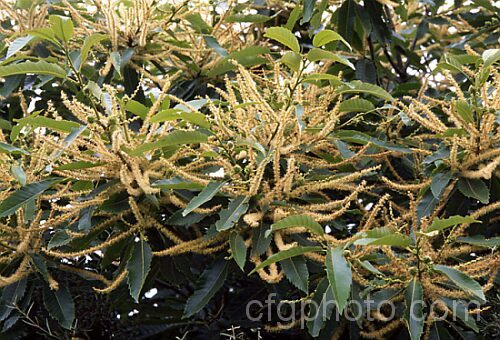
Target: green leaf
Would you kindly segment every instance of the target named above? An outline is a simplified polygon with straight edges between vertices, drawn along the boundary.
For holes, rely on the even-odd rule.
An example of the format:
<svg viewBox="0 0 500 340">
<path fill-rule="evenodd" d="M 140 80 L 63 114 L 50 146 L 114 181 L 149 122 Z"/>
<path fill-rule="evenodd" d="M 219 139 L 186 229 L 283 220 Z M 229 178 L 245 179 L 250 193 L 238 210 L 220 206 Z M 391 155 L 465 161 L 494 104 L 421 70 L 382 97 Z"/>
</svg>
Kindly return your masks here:
<svg viewBox="0 0 500 340">
<path fill-rule="evenodd" d="M 268 59 L 258 56 L 262 54 L 266 54 L 270 52 L 268 48 L 263 46 L 251 46 L 238 51 L 230 52 L 229 56 L 224 58 L 211 69 L 207 74 L 207 76 L 212 77 L 216 76 L 235 69 L 237 67 L 230 60 L 235 60 L 241 65 L 245 67 L 249 67 L 266 63 Z"/>
<path fill-rule="evenodd" d="M 203 308 L 223 285 L 228 273 L 228 262 L 223 260 L 217 260 L 212 267 L 205 270 L 196 283 L 196 287 L 194 293 L 189 298 L 185 306 L 183 318 L 188 318 L 192 316 Z"/>
<path fill-rule="evenodd" d="M 324 230 L 322 226 L 311 217 L 307 215 L 293 215 L 285 218 L 271 225 L 271 229 L 266 232 L 266 238 L 271 234 L 271 232 L 283 229 L 295 227 L 303 227 L 307 229 L 311 232 L 320 235 L 324 235 Z"/>
<path fill-rule="evenodd" d="M 75 162 L 69 163 L 58 166 L 53 169 L 56 170 L 75 170 L 91 168 L 101 166 L 107 164 L 103 162 L 98 163 L 94 163 L 86 161 L 77 161 Z"/>
<path fill-rule="evenodd" d="M 227 230 L 234 226 L 234 224 L 238 222 L 242 215 L 245 214 L 248 209 L 248 198 L 245 196 L 240 196 L 231 200 L 227 208 L 223 210 L 219 213 L 219 219 L 216 223 L 216 229 L 219 231 Z"/>
<path fill-rule="evenodd" d="M 308 292 L 308 287 L 309 273 L 306 262 L 303 256 L 297 256 L 295 257 L 288 258 L 279 262 L 283 270 L 285 275 L 290 282 L 296 287 L 307 294 Z"/>
<path fill-rule="evenodd" d="M 29 155 L 29 152 L 20 148 L 16 147 L 6 143 L 0 142 L 0 153 L 5 153 L 20 154 Z"/>
<path fill-rule="evenodd" d="M 194 30 L 199 33 L 206 34 L 210 34 L 212 31 L 212 27 L 206 23 L 199 13 L 193 13 L 185 16 L 184 17 L 191 25 Z"/>
<path fill-rule="evenodd" d="M 334 31 L 327 29 L 320 31 L 319 33 L 315 35 L 312 42 L 314 47 L 320 47 L 325 45 L 333 41 L 340 41 L 350 49 L 352 49 L 350 45 L 341 35 Z"/>
<path fill-rule="evenodd" d="M 433 269 L 445 275 L 462 290 L 478 298 L 481 303 L 487 302 L 485 296 L 481 286 L 479 283 L 460 271 L 450 267 L 442 265 L 434 265 Z"/>
<path fill-rule="evenodd" d="M 490 50 L 485 50 L 482 54 L 482 58 L 484 61 L 483 67 L 485 68 L 490 66 L 500 60 L 500 49 L 488 49 Z"/>
<path fill-rule="evenodd" d="M 350 265 L 343 256 L 343 248 L 340 247 L 334 248 L 329 247 L 327 251 L 326 260 L 326 267 L 327 275 L 333 294 L 339 314 L 341 314 L 346 306 L 349 298 L 352 284 L 352 273 Z"/>
<path fill-rule="evenodd" d="M 39 196 L 51 186 L 56 183 L 60 181 L 60 179 L 49 179 L 38 182 L 29 184 L 21 188 L 13 193 L 8 197 L 0 203 L 0 217 L 4 217 L 9 216 L 13 214 L 20 208 L 24 205 L 35 200 Z"/>
<path fill-rule="evenodd" d="M 400 247 L 405 248 L 411 244 L 411 239 L 405 235 L 399 233 L 395 233 L 386 228 L 375 228 L 365 232 L 360 233 L 361 238 L 357 239 L 354 243 L 356 245 L 386 245 Z"/>
<path fill-rule="evenodd" d="M 14 307 L 23 297 L 26 291 L 27 283 L 27 279 L 23 278 L 7 286 L 3 287 L 0 302 L 0 321 L 7 319 L 14 309 Z"/>
<path fill-rule="evenodd" d="M 287 51 L 282 57 L 279 61 L 284 64 L 288 66 L 292 71 L 298 72 L 300 69 L 300 64 L 302 59 L 300 55 L 298 53 L 291 51 Z"/>
<path fill-rule="evenodd" d="M 300 46 L 298 40 L 292 32 L 286 28 L 282 27 L 271 27 L 266 30 L 264 36 L 266 37 L 275 40 L 289 48 L 296 53 L 300 53 Z"/>
<path fill-rule="evenodd" d="M 108 39 L 108 35 L 99 33 L 95 33 L 85 38 L 81 51 L 81 56 L 80 69 L 84 63 L 88 59 L 88 55 L 92 47 L 97 44 L 106 39 Z"/>
<path fill-rule="evenodd" d="M 427 191 L 424 195 L 419 202 L 417 206 L 417 216 L 418 220 L 420 220 L 425 217 L 430 216 L 434 210 L 439 201 L 440 200 L 435 198 L 431 190 L 427 190 Z"/>
<path fill-rule="evenodd" d="M 175 190 L 173 189 L 182 190 L 201 190 L 205 187 L 203 185 L 196 183 L 182 180 L 182 179 L 175 177 L 174 178 L 161 180 L 156 181 L 152 183 L 152 186 L 156 187 L 160 187 L 162 189 L 168 189 Z"/>
<path fill-rule="evenodd" d="M 305 76 L 304 77 L 304 81 L 309 82 L 311 82 L 323 80 L 328 80 L 332 86 L 338 86 L 342 84 L 341 80 L 336 76 L 330 74 L 320 73 L 312 73 Z"/>
<path fill-rule="evenodd" d="M 359 261 L 359 264 L 364 268 L 370 272 L 377 275 L 383 275 L 383 273 L 381 272 L 368 261 L 366 260 L 362 260 L 364 261 Z"/>
<path fill-rule="evenodd" d="M 133 249 L 130 257 L 127 263 L 128 275 L 128 282 L 130 294 L 135 301 L 139 303 L 139 299 L 141 291 L 148 274 L 153 256 L 152 251 L 148 243 L 141 237 L 140 241 L 134 243 Z"/>
<path fill-rule="evenodd" d="M 500 246 L 500 237 L 494 237 L 487 239 L 482 235 L 473 235 L 475 236 L 461 237 L 457 238 L 456 240 L 457 242 L 466 243 L 478 246 L 491 248 Z"/>
<path fill-rule="evenodd" d="M 297 21 L 300 17 L 302 13 L 301 5 L 300 7 L 299 4 L 296 4 L 293 9 L 289 15 L 286 23 L 284 27 L 290 31 L 292 31 Z"/>
<path fill-rule="evenodd" d="M 27 34 L 36 38 L 44 40 L 49 41 L 60 47 L 60 44 L 57 40 L 54 33 L 53 29 L 46 27 L 42 27 L 44 28 L 39 28 L 31 30 L 30 30 L 23 32 Z"/>
<path fill-rule="evenodd" d="M 269 265 L 283 260 L 289 258 L 305 254 L 311 252 L 317 252 L 323 249 L 319 246 L 299 246 L 281 251 L 272 255 L 253 269 L 248 275 L 252 274 L 258 270 L 263 268 Z"/>
<path fill-rule="evenodd" d="M 394 99 L 388 92 L 376 85 L 362 82 L 355 80 L 337 89 L 337 94 L 358 93 L 364 93 L 372 95 L 383 99 L 389 101 L 393 101 Z"/>
<path fill-rule="evenodd" d="M 439 231 L 455 225 L 466 223 L 481 223 L 481 221 L 476 220 L 473 218 L 469 216 L 464 217 L 459 215 L 455 215 L 445 219 L 441 219 L 437 218 L 435 219 L 430 227 L 426 229 L 426 233 L 429 233 L 435 231 Z"/>
<path fill-rule="evenodd" d="M 204 39 L 207 46 L 210 48 L 214 49 L 214 51 L 218 54 L 223 57 L 227 57 L 229 54 L 226 49 L 223 48 L 219 43 L 215 37 L 211 35 L 204 35 Z"/>
<path fill-rule="evenodd" d="M 0 77 L 5 77 L 13 75 L 24 75 L 28 74 L 43 75 L 47 75 L 62 78 L 66 78 L 66 73 L 60 66 L 46 62 L 47 61 L 39 60 L 41 61 L 35 62 L 28 61 L 14 64 L 10 64 L 5 66 L 0 66 Z"/>
<path fill-rule="evenodd" d="M 355 68 L 353 64 L 346 58 L 337 55 L 332 52 L 324 50 L 318 48 L 314 48 L 309 51 L 307 55 L 307 59 L 313 62 L 320 60 L 331 60 L 337 62 L 338 62 L 349 67 L 354 70 Z"/>
<path fill-rule="evenodd" d="M 52 291 L 48 285 L 44 285 L 43 293 L 43 297 L 45 306 L 51 317 L 58 321 L 61 326 L 66 329 L 71 329 L 75 318 L 75 305 L 71 294 L 66 286 L 60 286 L 58 290 Z"/>
<path fill-rule="evenodd" d="M 26 45 L 32 41 L 34 37 L 30 35 L 26 35 L 28 36 L 21 37 L 16 39 L 10 44 L 5 58 L 8 58 L 12 56 L 19 51 L 23 49 Z"/>
<path fill-rule="evenodd" d="M 312 298 L 313 304 L 309 305 L 314 307 L 309 312 L 307 326 L 310 335 L 315 338 L 318 337 L 319 333 L 324 326 L 326 321 L 329 320 L 333 311 L 334 305 L 335 304 L 331 303 L 334 299 L 332 289 L 326 277 L 320 281 Z"/>
<path fill-rule="evenodd" d="M 423 311 L 424 303 L 423 289 L 421 284 L 418 280 L 414 278 L 409 284 L 404 293 L 405 306 L 404 319 L 410 334 L 411 340 L 420 340 L 423 331 L 425 320 L 425 316 Z"/>
<path fill-rule="evenodd" d="M 149 108 L 145 106 L 145 105 L 134 100 L 129 100 L 125 106 L 125 110 L 126 110 L 138 116 L 142 119 L 145 119 L 149 111 Z"/>
<path fill-rule="evenodd" d="M 461 193 L 467 197 L 478 199 L 481 203 L 485 204 L 489 203 L 489 199 L 490 195 L 489 190 L 485 183 L 480 179 L 476 179 L 460 178 L 457 185 Z"/>
<path fill-rule="evenodd" d="M 193 112 L 195 111 L 187 112 L 183 111 L 176 108 L 170 109 L 163 110 L 159 112 L 151 118 L 150 123 L 158 123 L 167 121 L 171 121 L 179 119 L 189 122 L 204 128 L 209 128 L 210 124 L 207 120 L 205 115 L 199 112 Z"/>
<path fill-rule="evenodd" d="M 210 200 L 215 196 L 226 183 L 224 182 L 211 182 L 195 197 L 191 200 L 182 213 L 183 217 L 187 215 L 194 210 Z"/>
<path fill-rule="evenodd" d="M 52 26 L 53 31 L 54 31 L 57 38 L 66 43 L 73 37 L 74 29 L 73 21 L 69 18 L 62 17 L 57 15 L 50 15 L 49 20 Z"/>
<path fill-rule="evenodd" d="M 225 21 L 228 22 L 244 22 L 259 23 L 263 23 L 268 21 L 272 18 L 271 17 L 260 14 L 235 14 L 227 17 Z"/>
<path fill-rule="evenodd" d="M 170 133 L 161 139 L 155 142 L 147 143 L 141 145 L 135 149 L 128 152 L 132 156 L 136 156 L 141 155 L 145 152 L 164 147 L 177 145 L 190 144 L 195 144 L 207 142 L 208 136 L 198 131 L 193 131 L 177 130 Z"/>
<path fill-rule="evenodd" d="M 459 114 L 464 121 L 468 123 L 472 123 L 474 122 L 473 113 L 471 106 L 465 101 L 461 100 L 456 100 L 454 103 L 456 112 Z"/>
<path fill-rule="evenodd" d="M 11 167 L 11 173 L 16 179 L 20 184 L 23 188 L 26 184 L 26 175 L 21 165 L 17 164 L 12 164 Z"/>
<path fill-rule="evenodd" d="M 56 248 L 67 244 L 71 242 L 71 238 L 68 233 L 64 230 L 57 230 L 53 235 L 49 242 L 47 246 L 47 250 L 48 249 Z"/>
<path fill-rule="evenodd" d="M 453 174 L 449 171 L 445 171 L 447 172 L 441 172 L 437 174 L 432 177 L 431 189 L 432 193 L 436 199 L 439 199 L 444 190 L 450 181 L 453 177 Z"/>
<path fill-rule="evenodd" d="M 242 271 L 244 271 L 245 262 L 246 262 L 247 249 L 245 245 L 245 241 L 243 239 L 241 235 L 240 235 L 236 232 L 232 232 L 229 240 L 231 252 L 233 258 Z"/>
<path fill-rule="evenodd" d="M 369 101 L 364 99 L 358 98 L 351 98 L 349 99 L 344 101 L 340 103 L 339 110 L 341 112 L 367 112 L 375 109 L 375 106 Z"/>
<path fill-rule="evenodd" d="M 442 300 L 453 313 L 454 317 L 456 317 L 461 320 L 464 324 L 477 333 L 479 329 L 474 319 L 474 315 L 469 313 L 469 304 L 463 301 L 459 300 L 453 300 L 449 298 L 445 297 L 441 297 Z"/>
</svg>

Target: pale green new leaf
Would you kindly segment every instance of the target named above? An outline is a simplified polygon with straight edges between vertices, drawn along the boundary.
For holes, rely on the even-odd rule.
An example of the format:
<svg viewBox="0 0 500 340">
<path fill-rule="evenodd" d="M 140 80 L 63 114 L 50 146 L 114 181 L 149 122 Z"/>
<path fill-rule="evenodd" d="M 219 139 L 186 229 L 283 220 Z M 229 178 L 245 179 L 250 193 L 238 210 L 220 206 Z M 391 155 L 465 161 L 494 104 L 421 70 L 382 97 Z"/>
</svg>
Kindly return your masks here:
<svg viewBox="0 0 500 340">
<path fill-rule="evenodd" d="M 315 35 L 312 42 L 314 47 L 320 47 L 325 45 L 333 41 L 340 41 L 346 46 L 350 49 L 352 49 L 350 45 L 341 35 L 334 31 L 332 30 L 326 29 L 319 32 L 319 33 Z"/>
<path fill-rule="evenodd" d="M 297 38 L 291 31 L 286 28 L 282 27 L 269 27 L 264 35 L 264 36 L 268 38 L 272 39 L 286 46 L 296 53 L 300 53 L 300 46 Z"/>
<path fill-rule="evenodd" d="M 367 112 L 372 110 L 376 107 L 369 101 L 365 99 L 359 98 L 350 98 L 350 99 L 343 101 L 339 106 L 339 111 L 342 112 Z"/>
<path fill-rule="evenodd" d="M 85 38 L 81 51 L 81 58 L 80 69 L 83 64 L 84 64 L 87 59 L 88 55 L 90 51 L 93 46 L 108 38 L 108 35 L 99 33 L 95 33 Z"/>
<path fill-rule="evenodd" d="M 341 56 L 337 55 L 332 52 L 324 50 L 318 48 L 314 48 L 309 51 L 307 55 L 307 59 L 313 62 L 320 60 L 330 60 L 336 62 L 338 62 L 349 67 L 354 70 L 355 68 L 354 66 L 348 59 Z"/>
<path fill-rule="evenodd" d="M 69 18 L 62 17 L 57 15 L 50 15 L 49 20 L 52 26 L 53 31 L 54 31 L 57 38 L 66 43 L 73 37 L 74 29 L 73 21 Z"/>
<path fill-rule="evenodd" d="M 271 225 L 271 229 L 266 232 L 266 237 L 268 237 L 271 232 L 283 229 L 297 227 L 303 227 L 307 229 L 313 233 L 320 235 L 324 235 L 324 230 L 322 226 L 311 217 L 307 215 L 293 215 L 285 218 Z"/>
</svg>

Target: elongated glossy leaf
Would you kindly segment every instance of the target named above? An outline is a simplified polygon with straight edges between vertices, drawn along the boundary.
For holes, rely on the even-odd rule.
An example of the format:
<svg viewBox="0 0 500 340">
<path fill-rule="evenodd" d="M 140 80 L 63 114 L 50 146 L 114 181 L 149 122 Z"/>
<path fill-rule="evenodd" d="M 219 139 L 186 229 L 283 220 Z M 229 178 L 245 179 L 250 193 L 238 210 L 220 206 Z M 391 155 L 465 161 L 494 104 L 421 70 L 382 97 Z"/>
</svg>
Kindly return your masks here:
<svg viewBox="0 0 500 340">
<path fill-rule="evenodd" d="M 318 337 L 321 330 L 324 326 L 327 320 L 329 320 L 336 304 L 332 303 L 334 299 L 332 290 L 327 278 L 323 278 L 320 282 L 317 287 L 312 299 L 314 303 L 310 305 L 313 306 L 309 312 L 307 326 L 310 335 L 315 338 Z"/>
<path fill-rule="evenodd" d="M 210 123 L 206 119 L 205 115 L 199 112 L 185 112 L 176 108 L 174 109 L 169 109 L 163 110 L 159 112 L 150 119 L 151 123 L 158 123 L 167 121 L 171 121 L 179 119 L 195 124 L 201 127 L 208 128 L 210 127 Z"/>
<path fill-rule="evenodd" d="M 75 318 L 75 307 L 73 299 L 70 292 L 66 286 L 60 286 L 58 290 L 54 291 L 50 289 L 48 285 L 44 285 L 43 295 L 45 306 L 51 317 L 58 321 L 61 326 L 66 329 L 71 329 Z"/>
<path fill-rule="evenodd" d="M 352 273 L 350 265 L 343 256 L 343 249 L 339 247 L 335 248 L 331 248 L 329 247 L 327 251 L 326 260 L 326 267 L 327 275 L 339 313 L 342 313 L 347 304 L 350 294 L 352 283 Z"/>
<path fill-rule="evenodd" d="M 338 62 L 349 67 L 354 70 L 355 68 L 353 64 L 347 59 L 332 52 L 324 50 L 318 48 L 314 48 L 309 51 L 307 55 L 307 59 L 313 62 L 320 60 L 330 60 L 336 62 Z"/>
<path fill-rule="evenodd" d="M 153 255 L 150 247 L 148 243 L 141 237 L 140 241 L 135 243 L 132 252 L 127 264 L 128 274 L 128 282 L 130 293 L 133 299 L 137 302 L 139 301 L 140 294 L 145 281 L 149 271 Z"/>
<path fill-rule="evenodd" d="M 457 241 L 462 243 L 466 243 L 478 246 L 486 247 L 491 248 L 500 246 L 500 237 L 494 237 L 487 239 L 484 236 L 480 235 L 474 235 L 476 236 L 461 237 L 457 238 Z"/>
<path fill-rule="evenodd" d="M 207 23 L 201 16 L 199 13 L 192 13 L 185 16 L 184 17 L 191 25 L 195 31 L 199 33 L 208 34 L 212 32 L 212 27 L 209 25 Z"/>
<path fill-rule="evenodd" d="M 423 311 L 424 303 L 423 289 L 421 284 L 417 279 L 413 279 L 409 284 L 404 293 L 405 306 L 404 319 L 410 334 L 412 340 L 420 340 L 423 331 L 425 320 L 425 316 Z"/>
<path fill-rule="evenodd" d="M 316 34 L 313 39 L 313 46 L 316 47 L 320 47 L 325 45 L 333 41 L 340 41 L 350 49 L 351 49 L 351 47 L 349 43 L 339 34 L 338 33 L 328 29 L 325 29 Z"/>
<path fill-rule="evenodd" d="M 20 184 L 20 185 L 24 187 L 26 184 L 26 175 L 21 165 L 17 164 L 13 164 L 11 167 L 11 173 L 16 179 Z"/>
<path fill-rule="evenodd" d="M 217 260 L 212 267 L 205 270 L 197 281 L 195 290 L 192 296 L 188 300 L 185 307 L 183 317 L 186 318 L 190 317 L 202 309 L 211 299 L 223 285 L 227 276 L 228 270 L 228 262 L 223 260 Z"/>
<path fill-rule="evenodd" d="M 269 21 L 271 17 L 260 14 L 235 14 L 227 17 L 226 22 L 246 22 L 257 23 L 261 23 Z"/>
<path fill-rule="evenodd" d="M 22 299 L 26 291 L 27 283 L 27 278 L 22 279 L 17 281 L 7 286 L 2 289 L 2 295 L 0 301 L 0 321 L 7 319 L 14 309 L 16 304 Z"/>
<path fill-rule="evenodd" d="M 47 75 L 60 78 L 66 78 L 66 73 L 59 65 L 49 63 L 45 61 L 41 60 L 42 61 L 34 62 L 28 61 L 14 64 L 10 64 L 5 66 L 0 66 L 0 77 L 5 77 L 13 75 L 23 75 L 30 74 L 43 75 Z"/>
<path fill-rule="evenodd" d="M 411 239 L 405 235 L 398 233 L 391 232 L 386 229 L 382 228 L 371 230 L 365 234 L 362 238 L 358 239 L 353 243 L 356 245 L 386 245 L 400 247 L 405 248 L 411 244 Z"/>
<path fill-rule="evenodd" d="M 194 210 L 210 200 L 215 196 L 226 183 L 224 182 L 211 182 L 196 196 L 192 199 L 183 211 L 182 215 L 185 216 Z"/>
<path fill-rule="evenodd" d="M 8 197 L 0 203 L 0 217 L 5 217 L 13 214 L 20 208 L 24 205 L 35 200 L 39 196 L 51 186 L 55 183 L 59 182 L 61 179 L 49 179 L 38 182 L 29 184 L 21 188 L 13 193 Z"/>
<path fill-rule="evenodd" d="M 283 260 L 289 258 L 311 252 L 316 252 L 321 251 L 322 248 L 319 246 L 300 246 L 281 251 L 271 256 L 261 263 L 248 274 L 251 275 L 256 271 L 269 265 Z"/>
<path fill-rule="evenodd" d="M 308 293 L 308 287 L 309 273 L 306 262 L 303 256 L 296 256 L 280 261 L 281 266 L 287 279 L 296 287 L 306 293 Z"/>
<path fill-rule="evenodd" d="M 479 179 L 475 179 L 461 178 L 458 182 L 457 186 L 461 193 L 468 197 L 474 198 L 480 201 L 481 203 L 486 204 L 489 202 L 490 193 L 488 188 L 484 182 Z"/>
<path fill-rule="evenodd" d="M 445 219 L 441 219 L 435 218 L 431 226 L 427 228 L 426 232 L 439 231 L 447 228 L 453 226 L 464 223 L 481 223 L 481 221 L 476 220 L 473 218 L 469 216 L 463 216 L 455 215 Z"/>
<path fill-rule="evenodd" d="M 283 229 L 297 227 L 302 227 L 306 228 L 311 232 L 320 235 L 324 235 L 324 230 L 322 226 L 311 217 L 307 215 L 293 215 L 285 218 L 271 225 L 271 230 L 266 231 L 266 237 L 268 237 L 271 232 Z"/>
<path fill-rule="evenodd" d="M 229 241 L 230 241 L 230 247 L 233 258 L 239 267 L 243 270 L 245 265 L 247 252 L 247 247 L 246 249 L 245 243 L 241 235 L 240 235 L 236 232 L 232 232 L 234 233 L 231 233 Z"/>
<path fill-rule="evenodd" d="M 268 38 L 272 39 L 286 46 L 296 53 L 300 53 L 300 46 L 298 40 L 291 31 L 286 28 L 282 27 L 269 27 L 264 35 L 264 36 Z"/>
<path fill-rule="evenodd" d="M 52 28 L 55 33 L 56 37 L 63 41 L 67 43 L 73 36 L 74 31 L 74 27 L 73 23 L 70 18 L 67 18 L 56 15 L 50 15 L 49 20 L 52 26 Z"/>
<path fill-rule="evenodd" d="M 81 60 L 80 67 L 84 64 L 88 57 L 88 55 L 90 51 L 93 46 L 108 38 L 108 35 L 99 33 L 95 33 L 85 38 L 81 51 Z"/>
<path fill-rule="evenodd" d="M 478 316 L 469 313 L 468 303 L 460 300 L 453 300 L 446 297 L 442 297 L 443 302 L 447 305 L 448 308 L 453 312 L 454 316 L 461 320 L 464 324 L 477 333 L 479 329 L 475 320 L 473 319 Z M 476 307 L 480 307 L 477 304 Z M 475 307 L 473 304 L 471 306 Z"/>
<path fill-rule="evenodd" d="M 231 201 L 226 209 L 222 210 L 219 214 L 220 218 L 216 223 L 216 230 L 220 231 L 229 229 L 234 226 L 234 225 L 248 209 L 248 198 L 244 196 L 239 196 Z"/>
<path fill-rule="evenodd" d="M 50 249 L 65 245 L 71 242 L 71 238 L 68 233 L 64 230 L 57 230 L 53 235 L 48 244 L 47 249 L 51 250 Z"/>
<path fill-rule="evenodd" d="M 0 142 L 0 153 L 4 153 L 21 154 L 28 155 L 29 153 L 29 152 L 25 150 L 11 145 L 6 143 Z"/>
<path fill-rule="evenodd" d="M 435 208 L 439 200 L 435 198 L 431 190 L 428 190 L 421 199 L 417 205 L 417 217 L 419 220 L 423 218 L 431 215 Z"/>
<path fill-rule="evenodd" d="M 75 170 L 91 168 L 101 166 L 105 164 L 106 163 L 94 163 L 86 161 L 77 161 L 75 162 L 69 163 L 58 166 L 53 169 L 58 170 Z"/>
<path fill-rule="evenodd" d="M 484 293 L 480 284 L 465 274 L 458 270 L 447 266 L 441 265 L 434 265 L 434 270 L 435 270 L 445 275 L 454 283 L 460 288 L 466 292 L 478 298 L 483 304 L 486 300 Z"/>
<path fill-rule="evenodd" d="M 339 107 L 339 111 L 342 112 L 366 112 L 375 109 L 375 107 L 370 101 L 360 98 L 352 98 L 342 102 Z"/>
<path fill-rule="evenodd" d="M 448 172 L 441 172 L 432 177 L 431 189 L 432 193 L 436 199 L 439 199 L 442 193 L 452 178 L 453 176 L 451 172 L 447 171 Z"/>
<path fill-rule="evenodd" d="M 207 142 L 208 136 L 200 132 L 196 131 L 190 131 L 178 130 L 170 133 L 166 136 L 159 140 L 155 142 L 147 143 L 141 145 L 135 149 L 128 152 L 130 155 L 135 156 L 143 154 L 145 152 L 164 147 L 177 145 L 188 144 L 195 144 Z"/>
<path fill-rule="evenodd" d="M 372 95 L 383 99 L 391 102 L 394 98 L 386 91 L 380 87 L 374 84 L 364 83 L 360 81 L 355 80 L 341 87 L 336 92 L 340 94 L 353 93 L 364 93 Z"/>
<path fill-rule="evenodd" d="M 7 51 L 6 58 L 8 58 L 12 56 L 16 53 L 21 50 L 29 43 L 33 40 L 33 36 L 29 35 L 15 39 L 10 45 Z"/>
</svg>

